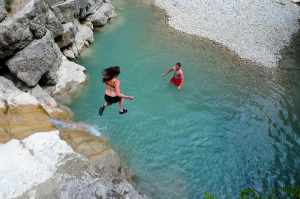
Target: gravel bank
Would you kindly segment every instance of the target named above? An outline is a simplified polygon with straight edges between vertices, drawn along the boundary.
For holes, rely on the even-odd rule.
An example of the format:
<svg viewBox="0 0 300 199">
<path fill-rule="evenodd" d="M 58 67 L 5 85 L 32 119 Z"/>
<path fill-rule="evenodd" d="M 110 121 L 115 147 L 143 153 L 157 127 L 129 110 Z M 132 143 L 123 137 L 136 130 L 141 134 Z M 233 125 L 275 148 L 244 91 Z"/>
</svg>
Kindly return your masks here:
<svg viewBox="0 0 300 199">
<path fill-rule="evenodd" d="M 237 0 L 224 1 L 218 0 L 154 0 L 155 4 L 166 11 L 169 17 L 169 24 L 173 27 L 184 32 L 205 37 L 222 44 L 237 53 L 241 58 L 253 61 L 259 64 L 269 67 L 277 66 L 278 62 L 281 58 L 280 54 L 280 50 L 289 44 L 291 36 L 299 30 L 299 26 L 298 19 L 300 15 L 300 7 L 288 0 L 249 0 L 251 1 Z"/>
</svg>

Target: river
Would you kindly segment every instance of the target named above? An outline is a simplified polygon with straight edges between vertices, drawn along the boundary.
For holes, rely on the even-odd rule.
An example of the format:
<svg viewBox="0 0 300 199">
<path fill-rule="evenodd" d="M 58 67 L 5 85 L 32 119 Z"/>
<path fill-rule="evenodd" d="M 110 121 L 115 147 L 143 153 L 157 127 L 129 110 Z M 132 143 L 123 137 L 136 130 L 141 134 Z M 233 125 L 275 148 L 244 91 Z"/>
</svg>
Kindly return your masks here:
<svg viewBox="0 0 300 199">
<path fill-rule="evenodd" d="M 118 9 L 119 17 L 95 34 L 95 43 L 83 53 L 79 63 L 87 67 L 88 83 L 79 97 L 74 100 L 71 105 L 76 120 L 85 122 L 94 126 L 107 138 L 123 160 L 136 175 L 136 185 L 138 189 L 155 199 L 202 198 L 206 191 L 220 198 L 236 198 L 243 188 L 252 188 L 261 193 L 279 192 L 284 187 L 300 185 L 300 70 L 291 69 L 300 63 L 296 55 L 288 57 L 282 62 L 282 69 L 270 69 L 239 63 L 235 57 L 225 49 L 206 40 L 177 32 L 165 24 L 166 18 L 161 10 L 136 0 L 116 0 L 115 4 Z M 103 69 L 112 65 L 121 65 L 121 76 L 123 93 L 135 96 L 135 101 L 125 103 L 128 110 L 128 115 L 119 115 L 117 105 L 106 109 L 102 118 L 97 115 L 98 108 L 103 101 L 103 87 L 100 76 Z M 180 92 L 168 84 L 168 78 L 162 78 L 160 73 L 177 62 L 182 63 L 186 78 L 184 89 Z"/>
</svg>

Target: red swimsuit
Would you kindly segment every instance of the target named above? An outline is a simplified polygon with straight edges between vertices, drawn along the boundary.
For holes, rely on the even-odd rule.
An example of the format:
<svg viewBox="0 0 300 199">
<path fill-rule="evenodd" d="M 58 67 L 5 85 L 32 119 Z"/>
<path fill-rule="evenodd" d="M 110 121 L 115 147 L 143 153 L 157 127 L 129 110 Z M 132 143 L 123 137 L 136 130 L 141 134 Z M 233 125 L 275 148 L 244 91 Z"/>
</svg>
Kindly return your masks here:
<svg viewBox="0 0 300 199">
<path fill-rule="evenodd" d="M 183 80 L 182 76 L 183 75 L 179 74 L 177 76 L 176 71 L 174 75 L 170 80 L 170 83 L 176 86 L 177 87 L 179 87 L 181 84 Z"/>
</svg>

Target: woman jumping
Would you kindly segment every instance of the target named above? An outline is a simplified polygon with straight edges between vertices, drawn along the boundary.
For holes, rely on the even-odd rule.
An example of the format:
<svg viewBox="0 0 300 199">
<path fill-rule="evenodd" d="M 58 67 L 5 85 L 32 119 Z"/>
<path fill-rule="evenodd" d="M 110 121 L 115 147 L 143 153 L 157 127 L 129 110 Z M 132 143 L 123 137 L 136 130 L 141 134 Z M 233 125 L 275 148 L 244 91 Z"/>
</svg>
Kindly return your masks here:
<svg viewBox="0 0 300 199">
<path fill-rule="evenodd" d="M 111 105 L 115 103 L 119 103 L 119 113 L 122 114 L 127 113 L 127 109 L 124 108 L 124 103 L 125 99 L 132 100 L 134 99 L 134 97 L 125 95 L 121 93 L 120 86 L 120 82 L 117 78 L 120 73 L 120 68 L 119 66 L 115 66 L 113 67 L 105 68 L 102 74 L 102 80 L 105 86 L 105 97 L 104 95 L 105 102 L 99 109 L 99 114 L 101 117 L 106 107 Z"/>
<path fill-rule="evenodd" d="M 176 63 L 173 67 L 168 69 L 167 71 L 162 74 L 163 77 L 170 73 L 170 72 L 174 71 L 174 75 L 173 76 L 170 80 L 170 83 L 176 86 L 178 90 L 182 89 L 184 84 L 184 74 L 182 69 L 181 68 L 181 63 L 177 62 L 179 63 Z"/>
</svg>

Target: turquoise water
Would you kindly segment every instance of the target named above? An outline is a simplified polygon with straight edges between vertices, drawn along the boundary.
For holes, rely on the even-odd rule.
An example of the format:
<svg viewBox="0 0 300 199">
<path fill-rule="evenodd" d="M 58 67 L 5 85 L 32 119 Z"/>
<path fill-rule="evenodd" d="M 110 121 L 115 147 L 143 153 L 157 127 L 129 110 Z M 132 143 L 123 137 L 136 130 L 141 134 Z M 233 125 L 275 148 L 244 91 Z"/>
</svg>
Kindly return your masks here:
<svg viewBox="0 0 300 199">
<path fill-rule="evenodd" d="M 138 189 L 154 198 L 167 199 L 202 198 L 206 190 L 219 198 L 235 198 L 240 190 L 247 187 L 253 188 L 259 192 L 278 191 L 281 187 L 299 185 L 300 179 L 300 70 L 266 70 L 253 66 L 239 65 L 230 54 L 207 41 L 178 33 L 165 25 L 161 11 L 133 0 L 116 2 L 120 16 L 109 25 L 96 34 L 94 45 L 85 51 L 79 62 L 88 68 L 89 83 L 78 98 L 71 105 L 77 121 L 83 121 L 96 127 L 107 137 L 121 157 L 137 176 L 136 180 Z M 125 103 L 129 111 L 127 115 L 119 115 L 117 105 L 105 110 L 103 118 L 97 117 L 97 109 L 103 101 L 103 86 L 100 79 L 101 69 L 111 65 L 121 65 L 121 78 L 123 93 L 135 96 L 135 101 Z M 182 62 L 186 78 L 185 88 L 179 92 L 168 84 L 168 78 L 160 78 L 162 72 L 177 61 Z M 293 64 L 300 63 L 294 60 L 288 61 Z"/>
</svg>

